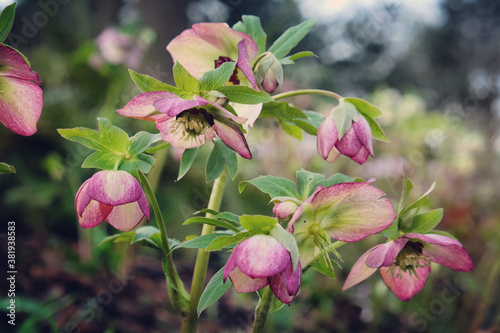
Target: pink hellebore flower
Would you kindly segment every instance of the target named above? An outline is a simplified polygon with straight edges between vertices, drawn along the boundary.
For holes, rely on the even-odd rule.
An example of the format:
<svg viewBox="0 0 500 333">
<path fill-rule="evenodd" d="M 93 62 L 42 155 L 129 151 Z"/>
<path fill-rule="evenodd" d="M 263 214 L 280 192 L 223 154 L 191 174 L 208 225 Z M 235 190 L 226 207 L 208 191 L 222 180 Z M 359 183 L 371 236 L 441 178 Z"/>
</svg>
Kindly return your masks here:
<svg viewBox="0 0 500 333">
<path fill-rule="evenodd" d="M 397 216 L 390 200 L 382 197 L 386 194 L 368 183 L 354 182 L 356 183 L 341 183 L 327 187 L 319 186 L 315 191 L 296 211 L 288 224 L 287 230 L 293 233 L 298 245 L 303 266 L 309 264 L 320 251 L 317 245 L 323 243 L 327 236 L 341 242 L 356 242 L 381 231 L 389 227 Z"/>
<path fill-rule="evenodd" d="M 177 61 L 195 77 L 199 78 L 206 72 L 219 67 L 226 62 L 236 62 L 236 67 L 232 75 L 229 80 L 229 84 L 250 86 L 257 90 L 258 88 L 252 68 L 251 61 L 255 59 L 258 54 L 258 47 L 251 37 L 243 32 L 239 32 L 231 28 L 225 23 L 199 23 L 193 25 L 191 29 L 186 30 L 176 37 L 166 46 L 173 59 L 174 63 Z M 250 105 L 236 104 L 232 104 L 239 116 L 249 119 L 247 125 L 253 126 L 254 122 L 260 114 L 262 104 Z"/>
<path fill-rule="evenodd" d="M 353 267 L 346 280 L 342 290 L 345 290 L 361 282 L 373 274 L 378 268 L 385 283 L 394 294 L 402 301 L 408 301 L 423 288 L 431 269 L 431 261 L 443 265 L 457 271 L 471 271 L 474 265 L 468 253 L 459 242 L 443 235 L 409 233 L 388 243 L 376 245 L 363 254 Z"/>
<path fill-rule="evenodd" d="M 317 149 L 319 154 L 327 161 L 331 163 L 335 161 L 340 154 L 347 156 L 358 163 L 361 164 L 365 163 L 369 155 L 374 156 L 373 150 L 372 135 L 370 127 L 366 119 L 360 114 L 357 121 L 352 120 L 352 125 L 340 139 L 338 131 L 332 114 L 325 119 L 318 129 L 317 140 Z"/>
<path fill-rule="evenodd" d="M 30 67 L 19 53 L 13 49 L 5 45 L 0 44 L 0 122 L 12 131 L 23 136 L 29 136 L 35 133 L 37 130 L 36 126 L 41 114 L 43 105 L 42 90 L 38 85 L 41 84 L 38 74 L 30 69 Z"/>
<path fill-rule="evenodd" d="M 125 171 L 115 171 L 106 170 L 98 172 L 82 184 L 76 195 L 75 202 L 75 207 L 80 225 L 84 228 L 91 228 L 97 226 L 105 220 L 115 228 L 122 231 L 129 231 L 136 227 L 144 217 L 150 218 L 148 205 L 143 191 L 139 183 L 132 175 Z"/>
<path fill-rule="evenodd" d="M 183 149 L 198 147 L 213 139 L 216 135 L 227 145 L 243 157 L 248 159 L 252 158 L 247 142 L 238 124 L 243 124 L 247 119 L 235 116 L 218 104 L 196 95 L 194 100 L 185 100 L 171 92 L 161 91 L 143 93 L 135 97 L 123 108 L 116 111 L 121 115 L 155 122 L 158 129 L 162 135 L 163 140 L 170 143 L 175 147 Z M 157 110 L 162 114 L 157 114 Z"/>
<path fill-rule="evenodd" d="M 268 235 L 258 235 L 248 238 L 237 245 L 231 254 L 226 264 L 223 275 L 223 282 L 229 277 L 236 291 L 240 293 L 245 293 L 259 290 L 268 285 L 279 300 L 284 303 L 289 304 L 295 297 L 299 291 L 302 275 L 301 263 L 299 262 L 294 272 L 290 254 L 283 246 L 280 242 L 273 237 Z"/>
</svg>

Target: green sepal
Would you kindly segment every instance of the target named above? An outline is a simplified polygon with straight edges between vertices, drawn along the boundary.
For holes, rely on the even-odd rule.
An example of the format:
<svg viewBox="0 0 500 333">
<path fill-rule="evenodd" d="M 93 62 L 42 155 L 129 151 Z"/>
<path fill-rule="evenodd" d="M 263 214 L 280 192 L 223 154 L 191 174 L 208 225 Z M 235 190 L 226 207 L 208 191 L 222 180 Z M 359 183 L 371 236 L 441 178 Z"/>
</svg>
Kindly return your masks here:
<svg viewBox="0 0 500 333">
<path fill-rule="evenodd" d="M 352 121 L 358 121 L 359 117 L 361 116 L 354 105 L 348 102 L 341 100 L 339 104 L 332 110 L 330 115 L 333 119 L 338 133 L 339 141 L 343 137 L 346 132 L 352 127 Z"/>
<path fill-rule="evenodd" d="M 343 100 L 355 106 L 358 112 L 362 114 L 367 121 L 370 127 L 372 134 L 372 138 L 382 141 L 389 142 L 389 141 L 380 125 L 375 119 L 379 118 L 382 114 L 380 109 L 374 105 L 364 100 L 357 98 L 347 97 Z"/>
</svg>

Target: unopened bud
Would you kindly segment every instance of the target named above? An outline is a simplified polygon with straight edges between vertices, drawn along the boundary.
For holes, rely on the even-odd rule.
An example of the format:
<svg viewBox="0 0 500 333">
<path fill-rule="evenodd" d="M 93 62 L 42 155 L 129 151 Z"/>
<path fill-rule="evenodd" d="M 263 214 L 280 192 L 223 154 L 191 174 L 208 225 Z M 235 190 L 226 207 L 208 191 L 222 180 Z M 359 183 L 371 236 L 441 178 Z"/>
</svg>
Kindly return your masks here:
<svg viewBox="0 0 500 333">
<path fill-rule="evenodd" d="M 256 65 L 255 70 L 255 75 L 256 81 L 259 87 L 265 91 L 269 93 L 275 92 L 282 85 L 283 81 L 283 71 L 282 66 L 278 59 L 270 52 L 266 52 L 264 56 L 260 59 Z"/>
<path fill-rule="evenodd" d="M 227 97 L 222 93 L 218 91 L 214 90 L 209 92 L 203 97 L 209 101 L 217 104 L 222 105 L 226 104 L 227 100 Z"/>
</svg>

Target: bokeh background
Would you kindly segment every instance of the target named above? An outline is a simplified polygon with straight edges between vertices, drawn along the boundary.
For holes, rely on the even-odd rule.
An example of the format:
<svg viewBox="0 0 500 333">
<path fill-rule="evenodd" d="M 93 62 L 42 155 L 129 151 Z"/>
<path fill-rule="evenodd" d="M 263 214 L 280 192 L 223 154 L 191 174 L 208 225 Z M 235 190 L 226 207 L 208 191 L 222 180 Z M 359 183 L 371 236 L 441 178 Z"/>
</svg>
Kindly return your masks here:
<svg viewBox="0 0 500 333">
<path fill-rule="evenodd" d="M 316 26 L 296 50 L 311 50 L 320 57 L 299 60 L 296 66 L 285 66 L 285 89 L 312 87 L 335 91 L 342 95 L 365 98 L 384 110 L 381 122 L 391 143 L 375 143 L 375 158 L 360 166 L 343 156 L 332 165 L 325 162 L 316 154 L 315 137 L 303 133 L 302 142 L 285 134 L 274 121 L 259 121 L 249 139 L 255 161 L 240 161 L 239 177 L 227 187 L 222 209 L 240 214 L 273 213 L 268 197 L 250 186 L 240 196 L 236 189 L 236 183 L 264 174 L 293 178 L 300 167 L 329 176 L 336 172 L 377 179 L 375 183 L 397 204 L 404 169 L 416 185 L 411 196 L 416 199 L 437 181 L 429 206 L 446 210 L 439 228 L 455 235 L 470 253 L 477 268 L 469 273 L 457 273 L 445 267 L 434 266 L 425 288 L 408 303 L 400 302 L 391 294 L 377 274 L 346 292 L 340 291 L 351 266 L 366 249 L 384 240 L 375 236 L 340 249 L 344 261 L 335 281 L 318 274 L 305 273 L 302 290 L 294 302 L 268 318 L 268 332 L 500 332 L 499 280 L 500 158 L 500 3 L 496 0 L 426 0 L 418 1 L 332 0 L 204 0 L 194 1 L 158 0 L 88 1 L 66 0 L 19 0 L 14 27 L 6 42 L 26 54 L 43 82 L 44 108 L 35 136 L 22 137 L 0 127 L 0 160 L 16 166 L 17 174 L 0 176 L 1 311 L 0 332 L 177 332 L 181 322 L 169 303 L 157 251 L 121 243 L 96 246 L 104 237 L 117 232 L 105 224 L 91 230 L 80 229 L 74 213 L 74 196 L 81 183 L 96 171 L 79 168 L 89 150 L 59 137 L 56 128 L 97 127 L 96 117 L 106 117 L 131 135 L 140 130 L 156 131 L 150 124 L 121 117 L 115 112 L 139 92 L 128 76 L 127 67 L 172 84 L 172 60 L 164 48 L 170 40 L 192 24 L 203 21 L 236 23 L 244 13 L 260 16 L 270 44 L 287 28 L 305 19 L 316 18 Z M 180 152 L 173 150 L 156 155 L 158 162 L 152 172 L 171 237 L 181 240 L 199 232 L 198 227 L 180 227 L 181 222 L 207 205 L 211 184 L 204 185 L 203 172 L 207 150 L 203 150 L 192 169 L 183 180 L 176 182 Z M 257 298 L 255 294 L 240 295 L 231 290 L 201 315 L 199 332 L 249 332 Z M 7 324 L 6 239 L 7 221 L 15 221 L 17 239 L 16 330 Z M 307 96 L 292 100 L 298 107 L 328 113 L 334 105 L 331 100 Z M 174 253 L 181 274 L 188 284 L 196 251 L 182 249 Z M 225 263 L 228 253 L 211 256 L 209 277 Z M 2 8 L 11 1 L 0 1 Z"/>
</svg>

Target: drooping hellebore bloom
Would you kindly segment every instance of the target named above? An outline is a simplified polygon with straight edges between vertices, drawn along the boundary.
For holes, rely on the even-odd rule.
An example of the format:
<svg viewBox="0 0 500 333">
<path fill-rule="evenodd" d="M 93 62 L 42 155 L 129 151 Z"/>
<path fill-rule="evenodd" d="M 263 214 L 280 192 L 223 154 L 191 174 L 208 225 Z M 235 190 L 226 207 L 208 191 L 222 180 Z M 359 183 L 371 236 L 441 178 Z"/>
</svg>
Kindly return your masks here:
<svg viewBox="0 0 500 333">
<path fill-rule="evenodd" d="M 290 254 L 279 241 L 272 236 L 266 235 L 255 235 L 243 241 L 235 247 L 226 264 L 223 274 L 223 282 L 229 277 L 236 291 L 240 293 L 246 293 L 259 290 L 268 285 L 273 292 L 280 301 L 287 304 L 293 301 L 299 290 L 302 276 L 302 270 L 300 262 L 299 262 L 294 272 Z"/>
<path fill-rule="evenodd" d="M 29 136 L 35 133 L 37 130 L 36 126 L 41 114 L 43 106 L 42 89 L 37 85 L 41 84 L 38 74 L 32 70 L 27 63 L 19 53 L 13 49 L 5 45 L 0 44 L 0 122 L 12 131 L 23 136 Z"/>
<path fill-rule="evenodd" d="M 410 233 L 384 244 L 376 245 L 361 256 L 352 268 L 343 287 L 343 291 L 363 281 L 379 269 L 383 280 L 392 292 L 402 301 L 408 301 L 423 288 L 431 270 L 431 261 L 443 265 L 457 271 L 471 271 L 474 265 L 468 253 L 459 242 L 443 235 Z"/>
<path fill-rule="evenodd" d="M 347 156 L 358 163 L 361 164 L 365 163 L 369 155 L 374 156 L 373 150 L 372 135 L 370 127 L 366 119 L 356 111 L 353 112 L 358 113 L 357 119 L 352 120 L 352 124 L 340 139 L 339 134 L 335 120 L 336 112 L 341 112 L 339 107 L 333 109 L 330 115 L 323 121 L 318 130 L 317 139 L 317 148 L 319 155 L 332 164 L 341 154 Z"/>
<path fill-rule="evenodd" d="M 324 243 L 325 238 L 329 236 L 337 241 L 348 242 L 356 242 L 381 231 L 390 226 L 396 217 L 396 213 L 390 200 L 383 197 L 385 193 L 367 182 L 357 182 L 353 183 L 342 183 L 326 187 L 318 186 L 315 191 L 295 212 L 288 224 L 287 230 L 293 233 L 298 245 L 302 264 L 308 265 L 320 251 L 318 244 Z"/>
<path fill-rule="evenodd" d="M 139 183 L 132 175 L 125 171 L 117 171 L 105 170 L 98 172 L 82 184 L 76 195 L 75 202 L 75 207 L 80 225 L 84 228 L 91 228 L 96 226 L 105 221 L 117 229 L 123 231 L 129 231 L 136 227 L 145 216 L 149 221 L 150 216 L 147 201 L 144 193 Z"/>
<path fill-rule="evenodd" d="M 238 124 L 243 124 L 247 119 L 235 116 L 218 104 L 196 95 L 194 100 L 185 100 L 171 92 L 161 91 L 143 93 L 135 97 L 123 108 L 116 111 L 121 115 L 155 122 L 157 128 L 162 135 L 163 140 L 170 143 L 175 147 L 183 149 L 198 147 L 213 139 L 216 135 L 227 145 L 243 157 L 248 159 L 252 158 L 247 142 Z"/>
<path fill-rule="evenodd" d="M 231 28 L 225 23 L 199 23 L 193 25 L 191 29 L 186 30 L 172 40 L 167 46 L 167 50 L 172 56 L 174 63 L 178 61 L 194 77 L 199 78 L 206 72 L 217 68 L 226 62 L 236 62 L 236 66 L 232 76 L 230 78 L 228 84 L 250 86 L 257 90 L 258 88 L 252 68 L 251 63 L 256 57 L 258 53 L 258 46 L 250 36 L 242 32 L 237 31 Z M 254 121 L 258 118 L 262 107 L 262 104 L 250 105 L 231 103 L 238 115 L 248 119 L 246 125 L 253 126 Z"/>
</svg>

